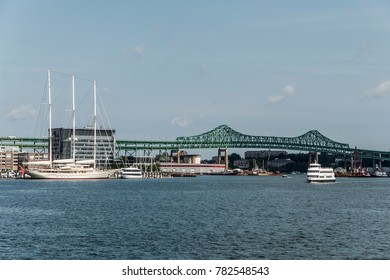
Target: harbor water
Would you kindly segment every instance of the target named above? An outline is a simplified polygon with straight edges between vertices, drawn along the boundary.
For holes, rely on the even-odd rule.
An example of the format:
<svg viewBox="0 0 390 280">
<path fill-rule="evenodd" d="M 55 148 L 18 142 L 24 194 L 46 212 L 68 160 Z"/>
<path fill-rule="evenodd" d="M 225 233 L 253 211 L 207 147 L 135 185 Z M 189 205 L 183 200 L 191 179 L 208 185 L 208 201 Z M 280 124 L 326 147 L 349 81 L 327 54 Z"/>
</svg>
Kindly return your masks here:
<svg viewBox="0 0 390 280">
<path fill-rule="evenodd" d="M 390 259 L 390 178 L 338 178 L 336 183 L 324 184 L 307 184 L 304 175 L 291 175 L 288 179 L 277 176 L 199 176 L 195 178 L 146 179 L 140 180 L 58 181 L 30 180 L 0 180 L 0 259 L 23 259 L 114 260 L 129 259 L 267 259 L 274 260 L 319 259 Z"/>
</svg>

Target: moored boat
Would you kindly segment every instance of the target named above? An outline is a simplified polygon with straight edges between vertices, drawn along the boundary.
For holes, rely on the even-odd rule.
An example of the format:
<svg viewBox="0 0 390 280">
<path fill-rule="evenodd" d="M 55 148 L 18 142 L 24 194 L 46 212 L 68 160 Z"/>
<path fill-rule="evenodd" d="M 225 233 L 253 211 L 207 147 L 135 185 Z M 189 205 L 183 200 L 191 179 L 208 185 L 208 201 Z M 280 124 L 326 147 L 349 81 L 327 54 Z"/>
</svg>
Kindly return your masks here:
<svg viewBox="0 0 390 280">
<path fill-rule="evenodd" d="M 383 171 L 379 170 L 375 170 L 375 172 L 371 175 L 374 177 L 388 177 L 387 173 Z"/>
<path fill-rule="evenodd" d="M 132 166 L 130 167 L 122 168 L 120 174 L 120 178 L 125 179 L 140 179 L 143 177 L 142 172 L 138 167 Z"/>
<path fill-rule="evenodd" d="M 113 172 L 104 170 L 98 169 L 96 165 L 96 131 L 97 127 L 96 120 L 96 114 L 97 110 L 96 105 L 96 82 L 93 83 L 94 111 L 93 115 L 94 125 L 93 123 L 94 138 L 92 159 L 76 161 L 75 152 L 75 145 L 72 145 L 73 157 L 74 158 L 68 159 L 53 160 L 52 156 L 53 142 L 51 112 L 52 108 L 51 95 L 51 87 L 50 70 L 48 70 L 48 89 L 49 121 L 49 161 L 43 161 L 29 162 L 23 163 L 29 167 L 24 172 L 32 179 L 54 179 L 67 180 L 96 179 L 106 179 L 110 178 Z M 75 112 L 74 79 L 72 75 L 73 122 L 73 134 L 70 140 L 72 142 L 76 141 L 75 128 Z"/>
<path fill-rule="evenodd" d="M 32 180 L 33 179 L 47 179 L 70 180 L 81 180 L 94 179 L 92 180 L 99 179 L 109 179 L 112 174 L 108 171 L 95 170 L 92 168 L 85 168 L 81 169 L 77 168 L 69 168 L 63 169 L 54 167 L 52 168 L 42 168 L 32 169 L 26 170 L 26 174 L 30 176 Z"/>
</svg>

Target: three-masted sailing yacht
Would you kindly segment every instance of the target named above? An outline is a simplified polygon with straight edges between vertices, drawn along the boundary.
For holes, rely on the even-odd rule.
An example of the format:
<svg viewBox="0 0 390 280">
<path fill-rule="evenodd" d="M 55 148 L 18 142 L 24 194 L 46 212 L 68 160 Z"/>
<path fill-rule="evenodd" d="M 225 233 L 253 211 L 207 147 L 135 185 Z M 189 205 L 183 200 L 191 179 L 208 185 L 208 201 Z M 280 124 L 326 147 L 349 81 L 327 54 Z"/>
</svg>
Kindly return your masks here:
<svg viewBox="0 0 390 280">
<path fill-rule="evenodd" d="M 72 95 L 73 103 L 72 107 L 73 115 L 73 134 L 71 138 L 72 144 L 72 151 L 73 157 L 70 159 L 65 159 L 53 160 L 52 153 L 53 148 L 52 121 L 52 111 L 51 88 L 51 83 L 50 70 L 48 70 L 48 96 L 49 118 L 49 161 L 38 161 L 25 163 L 29 168 L 24 172 L 33 179 L 58 179 L 62 180 L 71 179 L 75 180 L 88 179 L 108 179 L 111 175 L 111 171 L 97 169 L 96 164 L 96 133 L 97 129 L 96 116 L 97 109 L 96 106 L 96 82 L 93 83 L 93 94 L 94 98 L 93 119 L 94 138 L 93 147 L 93 159 L 89 160 L 83 160 L 77 161 L 75 154 L 76 129 L 75 128 L 75 103 L 74 78 L 72 75 Z"/>
</svg>

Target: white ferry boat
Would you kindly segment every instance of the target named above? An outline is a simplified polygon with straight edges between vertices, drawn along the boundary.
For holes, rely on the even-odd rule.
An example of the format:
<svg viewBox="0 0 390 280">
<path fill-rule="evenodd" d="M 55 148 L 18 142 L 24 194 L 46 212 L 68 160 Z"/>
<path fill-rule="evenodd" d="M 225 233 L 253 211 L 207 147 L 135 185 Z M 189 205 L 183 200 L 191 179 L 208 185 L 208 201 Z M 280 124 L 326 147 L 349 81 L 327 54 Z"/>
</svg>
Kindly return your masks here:
<svg viewBox="0 0 390 280">
<path fill-rule="evenodd" d="M 311 183 L 312 182 L 335 182 L 336 180 L 334 172 L 332 168 L 329 168 L 321 167 L 321 165 L 315 162 L 315 163 L 310 164 L 307 173 L 307 182 Z"/>
<path fill-rule="evenodd" d="M 142 176 L 142 171 L 137 167 L 133 166 L 131 167 L 127 167 L 122 169 L 121 172 L 121 178 L 124 179 L 140 179 L 144 176 Z"/>
</svg>

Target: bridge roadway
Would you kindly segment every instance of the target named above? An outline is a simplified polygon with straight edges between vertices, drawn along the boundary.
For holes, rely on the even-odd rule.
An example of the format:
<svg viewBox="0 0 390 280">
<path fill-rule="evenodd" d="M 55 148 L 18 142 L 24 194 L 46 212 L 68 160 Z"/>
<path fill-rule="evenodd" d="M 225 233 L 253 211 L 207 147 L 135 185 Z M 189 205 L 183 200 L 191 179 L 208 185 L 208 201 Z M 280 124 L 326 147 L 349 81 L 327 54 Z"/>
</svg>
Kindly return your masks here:
<svg viewBox="0 0 390 280">
<path fill-rule="evenodd" d="M 149 140 L 116 140 L 116 150 L 117 156 L 138 151 L 144 151 L 144 153 L 149 154 L 153 151 L 165 151 L 185 149 L 233 148 L 241 148 L 278 149 L 313 152 L 325 152 L 347 156 L 354 153 L 355 147 L 351 148 L 348 144 L 336 142 L 326 137 L 317 131 L 313 130 L 297 137 L 254 136 L 242 134 L 232 129 L 226 125 L 220 125 L 214 129 L 205 133 L 199 135 L 186 137 L 177 137 L 175 141 Z M 43 152 L 47 151 L 48 145 L 48 139 L 44 138 L 30 138 L 0 137 L 0 146 L 17 146 L 22 151 L 33 149 L 36 152 Z M 359 154 L 361 158 L 367 158 L 375 160 L 383 160 L 390 161 L 390 151 L 363 150 L 359 149 Z"/>
</svg>

